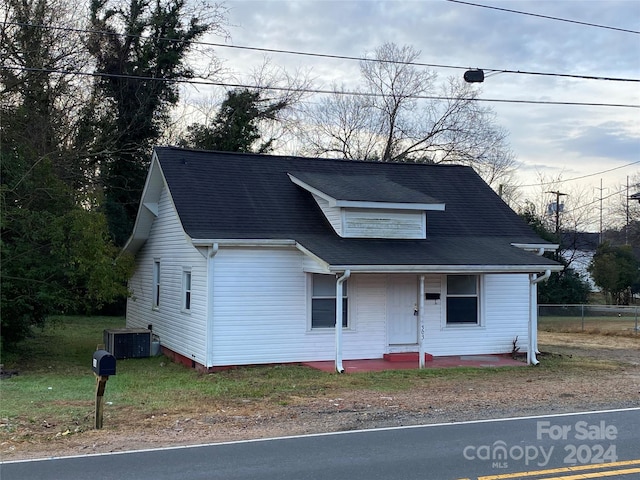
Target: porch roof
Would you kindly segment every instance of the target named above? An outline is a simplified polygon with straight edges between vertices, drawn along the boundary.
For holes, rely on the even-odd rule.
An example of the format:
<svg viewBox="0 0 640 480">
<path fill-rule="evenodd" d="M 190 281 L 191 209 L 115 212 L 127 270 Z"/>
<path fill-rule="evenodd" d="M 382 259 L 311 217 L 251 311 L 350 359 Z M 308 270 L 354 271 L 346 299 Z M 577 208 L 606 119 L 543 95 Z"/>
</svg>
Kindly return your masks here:
<svg viewBox="0 0 640 480">
<path fill-rule="evenodd" d="M 434 236 L 424 240 L 347 239 L 336 237 L 303 236 L 297 239 L 299 249 L 313 257 L 330 271 L 341 271 L 349 269 L 355 272 L 391 272 L 454 273 L 470 272 L 481 273 L 510 273 L 537 272 L 548 269 L 555 271 L 562 271 L 562 265 L 548 258 L 536 255 L 521 248 L 512 245 L 508 238 L 496 237 L 442 237 Z"/>
</svg>

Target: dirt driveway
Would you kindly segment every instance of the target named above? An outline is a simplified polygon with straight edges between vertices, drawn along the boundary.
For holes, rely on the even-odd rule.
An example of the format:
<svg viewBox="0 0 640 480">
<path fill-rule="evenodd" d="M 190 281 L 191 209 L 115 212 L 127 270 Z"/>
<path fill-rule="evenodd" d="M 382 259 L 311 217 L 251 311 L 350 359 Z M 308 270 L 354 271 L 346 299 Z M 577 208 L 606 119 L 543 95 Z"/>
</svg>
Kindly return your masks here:
<svg viewBox="0 0 640 480">
<path fill-rule="evenodd" d="M 39 425 L 21 425 L 14 431 L 0 435 L 0 450 L 3 460 L 8 460 L 119 451 L 166 446 L 195 444 L 313 433 L 432 423 L 631 407 L 640 407 L 640 337 L 615 337 L 598 335 L 549 333 L 540 332 L 541 363 L 562 357 L 559 368 L 520 367 L 504 372 L 487 371 L 485 375 L 434 376 L 414 387 L 389 393 L 371 390 L 347 390 L 326 392 L 310 397 L 289 397 L 286 402 L 271 402 L 260 399 L 245 399 L 206 405 L 188 411 L 179 408 L 154 416 L 139 418 L 123 409 L 109 418 L 104 429 L 56 433 Z"/>
</svg>

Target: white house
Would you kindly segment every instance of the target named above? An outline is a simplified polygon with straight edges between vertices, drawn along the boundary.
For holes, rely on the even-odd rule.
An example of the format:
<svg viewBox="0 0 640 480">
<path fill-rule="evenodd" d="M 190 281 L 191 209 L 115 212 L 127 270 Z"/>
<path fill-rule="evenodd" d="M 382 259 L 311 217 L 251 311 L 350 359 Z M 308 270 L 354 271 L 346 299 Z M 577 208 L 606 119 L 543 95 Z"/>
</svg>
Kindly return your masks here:
<svg viewBox="0 0 640 480">
<path fill-rule="evenodd" d="M 425 352 L 435 356 L 504 353 L 511 352 L 515 337 L 531 363 L 536 363 L 536 283 L 563 266 L 540 255 L 557 247 L 540 239 L 468 166 L 368 162 L 199 151 L 165 147 L 154 150 L 134 230 L 124 249 L 136 255 L 136 269 L 129 283 L 131 294 L 127 306 L 127 327 L 142 328 L 151 325 L 165 352 L 192 366 L 208 370 L 235 365 L 334 360 L 338 371 L 342 371 L 342 360 L 379 358 L 394 352 Z"/>
</svg>

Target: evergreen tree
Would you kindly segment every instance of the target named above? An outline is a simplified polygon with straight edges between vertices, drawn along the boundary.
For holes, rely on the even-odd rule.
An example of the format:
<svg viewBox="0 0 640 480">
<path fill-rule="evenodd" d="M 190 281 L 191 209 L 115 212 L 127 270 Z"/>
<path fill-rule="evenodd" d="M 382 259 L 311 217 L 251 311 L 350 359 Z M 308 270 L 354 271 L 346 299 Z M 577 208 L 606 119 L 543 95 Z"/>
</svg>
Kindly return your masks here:
<svg viewBox="0 0 640 480">
<path fill-rule="evenodd" d="M 5 6 L 5 18 L 10 21 L 2 25 L 0 53 L 4 68 L 0 77 L 0 88 L 3 92 L 0 103 L 0 249 L 2 269 L 1 334 L 3 342 L 13 343 L 30 333 L 32 325 L 42 325 L 51 314 L 86 312 L 101 304 L 127 295 L 125 283 L 132 265 L 130 257 L 118 256 L 119 251 L 109 240 L 104 216 L 92 209 L 92 195 L 75 148 L 70 142 L 77 129 L 76 105 L 74 101 L 78 95 L 72 75 L 55 74 L 50 71 L 71 67 L 81 61 L 76 43 L 56 31 L 40 27 L 62 17 L 66 3 L 62 0 L 35 0 L 30 2 L 9 0 Z"/>
<path fill-rule="evenodd" d="M 104 206 L 112 235 L 118 245 L 123 245 L 131 233 L 148 166 L 152 148 L 160 137 L 168 123 L 169 111 L 179 100 L 179 89 L 175 80 L 192 78 L 195 72 L 187 62 L 187 54 L 192 50 L 193 42 L 215 26 L 196 17 L 187 18 L 185 0 L 129 0 L 128 5 L 114 0 L 92 0 L 90 8 L 91 29 L 95 32 L 89 37 L 88 48 L 97 65 L 96 72 L 99 76 L 95 86 L 96 96 L 90 110 L 86 112 L 87 137 L 92 129 L 96 139 L 93 149 L 105 192 Z"/>
<path fill-rule="evenodd" d="M 640 261 L 636 258 L 630 245 L 615 246 L 607 242 L 603 242 L 598 247 L 591 263 L 589 267 L 589 271 L 595 282 L 609 298 L 612 303 L 619 304 L 628 304 L 630 301 L 630 295 L 632 288 L 636 287 L 640 280 Z"/>
<path fill-rule="evenodd" d="M 268 139 L 262 142 L 258 146 L 254 145 L 261 137 L 259 123 L 268 120 L 276 120 L 279 113 L 289 106 L 287 99 L 282 99 L 271 102 L 262 98 L 259 91 L 251 91 L 247 89 L 228 91 L 228 96 L 221 105 L 217 115 L 210 127 L 200 124 L 193 124 L 188 127 L 188 135 L 182 143 L 193 148 L 237 152 L 246 152 L 265 153 L 270 151 L 274 139 Z"/>
</svg>

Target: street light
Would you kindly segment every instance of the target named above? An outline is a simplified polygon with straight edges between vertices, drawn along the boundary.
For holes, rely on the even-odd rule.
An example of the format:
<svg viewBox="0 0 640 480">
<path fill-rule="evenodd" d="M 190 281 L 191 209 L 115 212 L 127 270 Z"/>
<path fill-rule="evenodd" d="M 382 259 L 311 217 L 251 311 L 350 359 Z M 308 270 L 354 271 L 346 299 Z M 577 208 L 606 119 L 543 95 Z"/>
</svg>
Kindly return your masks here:
<svg viewBox="0 0 640 480">
<path fill-rule="evenodd" d="M 483 69 L 472 69 L 466 71 L 463 76 L 464 80 L 468 83 L 482 83 L 485 77 Z"/>
</svg>

